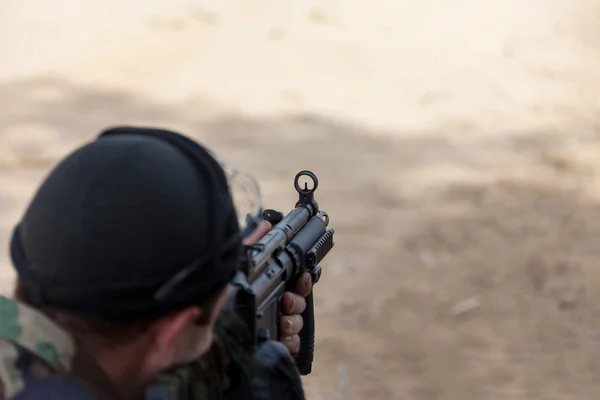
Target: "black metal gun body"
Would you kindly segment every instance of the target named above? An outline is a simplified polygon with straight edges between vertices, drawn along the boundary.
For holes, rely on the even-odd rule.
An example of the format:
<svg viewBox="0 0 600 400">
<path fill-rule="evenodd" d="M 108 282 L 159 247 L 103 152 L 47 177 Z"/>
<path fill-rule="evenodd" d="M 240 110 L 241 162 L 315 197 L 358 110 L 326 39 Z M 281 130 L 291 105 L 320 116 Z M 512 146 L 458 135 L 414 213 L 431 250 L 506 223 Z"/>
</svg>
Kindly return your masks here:
<svg viewBox="0 0 600 400">
<path fill-rule="evenodd" d="M 296 176 L 294 184 L 299 195 L 299 199 L 294 209 L 272 228 L 257 244 L 247 247 L 243 265 L 233 282 L 233 290 L 228 305 L 246 324 L 257 346 L 267 340 L 278 340 L 280 336 L 281 309 L 282 297 L 287 290 L 293 290 L 298 278 L 305 272 L 310 273 L 314 284 L 319 280 L 321 272 L 319 264 L 334 245 L 333 240 L 334 229 L 328 229 L 329 218 L 327 214 L 319 208 L 313 196 L 318 184 L 316 176 L 311 171 L 302 171 Z M 300 350 L 295 356 L 296 365 L 303 376 L 311 372 L 314 350 L 314 335 L 315 329 L 313 292 L 306 298 L 307 308 L 302 315 L 304 324 L 300 334 Z M 298 179 L 306 175 L 313 180 L 313 188 L 300 187 Z"/>
</svg>

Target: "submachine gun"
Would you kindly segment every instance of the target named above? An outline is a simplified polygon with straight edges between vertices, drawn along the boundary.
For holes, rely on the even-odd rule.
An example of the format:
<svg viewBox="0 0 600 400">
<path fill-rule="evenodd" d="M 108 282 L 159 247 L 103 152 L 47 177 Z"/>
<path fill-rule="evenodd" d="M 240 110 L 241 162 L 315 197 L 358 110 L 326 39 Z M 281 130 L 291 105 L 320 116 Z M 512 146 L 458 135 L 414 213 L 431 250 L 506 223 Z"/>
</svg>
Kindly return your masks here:
<svg viewBox="0 0 600 400">
<path fill-rule="evenodd" d="M 284 292 L 293 289 L 298 278 L 305 272 L 310 273 L 313 285 L 320 279 L 321 271 L 319 264 L 334 246 L 334 229 L 327 229 L 329 222 L 328 214 L 320 209 L 313 196 L 319 184 L 315 174 L 306 170 L 298 173 L 295 178 L 294 185 L 299 197 L 294 209 L 285 216 L 272 210 L 266 210 L 263 216 L 275 225 L 258 243 L 247 247 L 242 269 L 234 281 L 234 288 L 230 301 L 230 306 L 245 323 L 253 334 L 253 341 L 257 346 L 268 340 L 280 339 L 281 302 Z M 311 374 L 314 353 L 315 327 L 313 291 L 306 298 L 307 307 L 302 315 L 304 324 L 300 334 L 300 349 L 294 358 L 301 376 Z M 312 179 L 312 188 L 306 182 L 302 188 L 299 181 L 303 176 Z"/>
</svg>

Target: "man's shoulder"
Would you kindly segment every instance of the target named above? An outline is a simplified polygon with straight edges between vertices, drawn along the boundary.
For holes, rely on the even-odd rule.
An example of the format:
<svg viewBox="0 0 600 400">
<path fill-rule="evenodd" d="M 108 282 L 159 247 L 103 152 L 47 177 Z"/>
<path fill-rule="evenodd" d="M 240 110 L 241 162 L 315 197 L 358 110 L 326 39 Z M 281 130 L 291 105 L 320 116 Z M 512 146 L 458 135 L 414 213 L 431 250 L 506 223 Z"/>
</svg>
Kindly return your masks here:
<svg viewBox="0 0 600 400">
<path fill-rule="evenodd" d="M 75 351 L 75 344 L 73 339 L 66 331 L 40 312 L 24 304 L 0 295 L 0 338 L 12 343 L 37 356 L 53 369 L 69 371 Z"/>
<path fill-rule="evenodd" d="M 74 340 L 63 329 L 41 313 L 23 304 L 0 295 L 0 385 L 6 398 L 11 398 L 23 390 L 27 377 L 35 378 L 46 377 L 58 372 L 64 373 L 70 371 L 75 350 Z"/>
</svg>

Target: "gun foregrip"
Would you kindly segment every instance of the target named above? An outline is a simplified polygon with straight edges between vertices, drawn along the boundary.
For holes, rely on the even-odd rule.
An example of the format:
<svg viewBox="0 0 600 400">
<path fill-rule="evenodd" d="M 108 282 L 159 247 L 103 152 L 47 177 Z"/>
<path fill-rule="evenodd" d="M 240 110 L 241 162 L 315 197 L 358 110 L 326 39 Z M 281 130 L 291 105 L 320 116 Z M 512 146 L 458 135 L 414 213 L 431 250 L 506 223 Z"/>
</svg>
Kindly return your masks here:
<svg viewBox="0 0 600 400">
<path fill-rule="evenodd" d="M 308 375 L 311 373 L 314 356 L 315 338 L 315 325 L 314 310 L 313 291 L 306 297 L 306 310 L 302 313 L 303 323 L 303 327 L 299 334 L 300 340 L 300 346 L 299 351 L 295 357 L 296 364 L 301 375 Z"/>
</svg>

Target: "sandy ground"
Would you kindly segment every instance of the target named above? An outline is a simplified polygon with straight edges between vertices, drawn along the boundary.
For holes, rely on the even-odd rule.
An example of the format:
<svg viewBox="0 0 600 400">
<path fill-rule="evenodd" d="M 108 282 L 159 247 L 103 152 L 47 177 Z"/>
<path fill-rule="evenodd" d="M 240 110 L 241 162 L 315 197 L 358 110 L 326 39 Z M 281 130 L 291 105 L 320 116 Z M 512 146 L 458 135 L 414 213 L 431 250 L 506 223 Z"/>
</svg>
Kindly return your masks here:
<svg viewBox="0 0 600 400">
<path fill-rule="evenodd" d="M 108 125 L 134 123 L 179 129 L 211 146 L 232 163 L 260 179 L 268 205 L 287 210 L 294 204 L 292 177 L 306 167 L 320 175 L 319 203 L 328 211 L 337 233 L 337 246 L 324 266 L 324 278 L 317 288 L 318 338 L 315 371 L 306 381 L 311 400 L 397 399 L 402 400 L 597 399 L 600 394 L 600 169 L 599 111 L 600 79 L 600 3 L 594 0 L 443 0 L 216 1 L 150 0 L 141 1 L 1 0 L 0 9 L 0 242 L 7 243 L 10 231 L 39 182 L 56 161 Z M 8 291 L 13 277 L 4 244 L 0 249 L 0 290 Z"/>
</svg>

